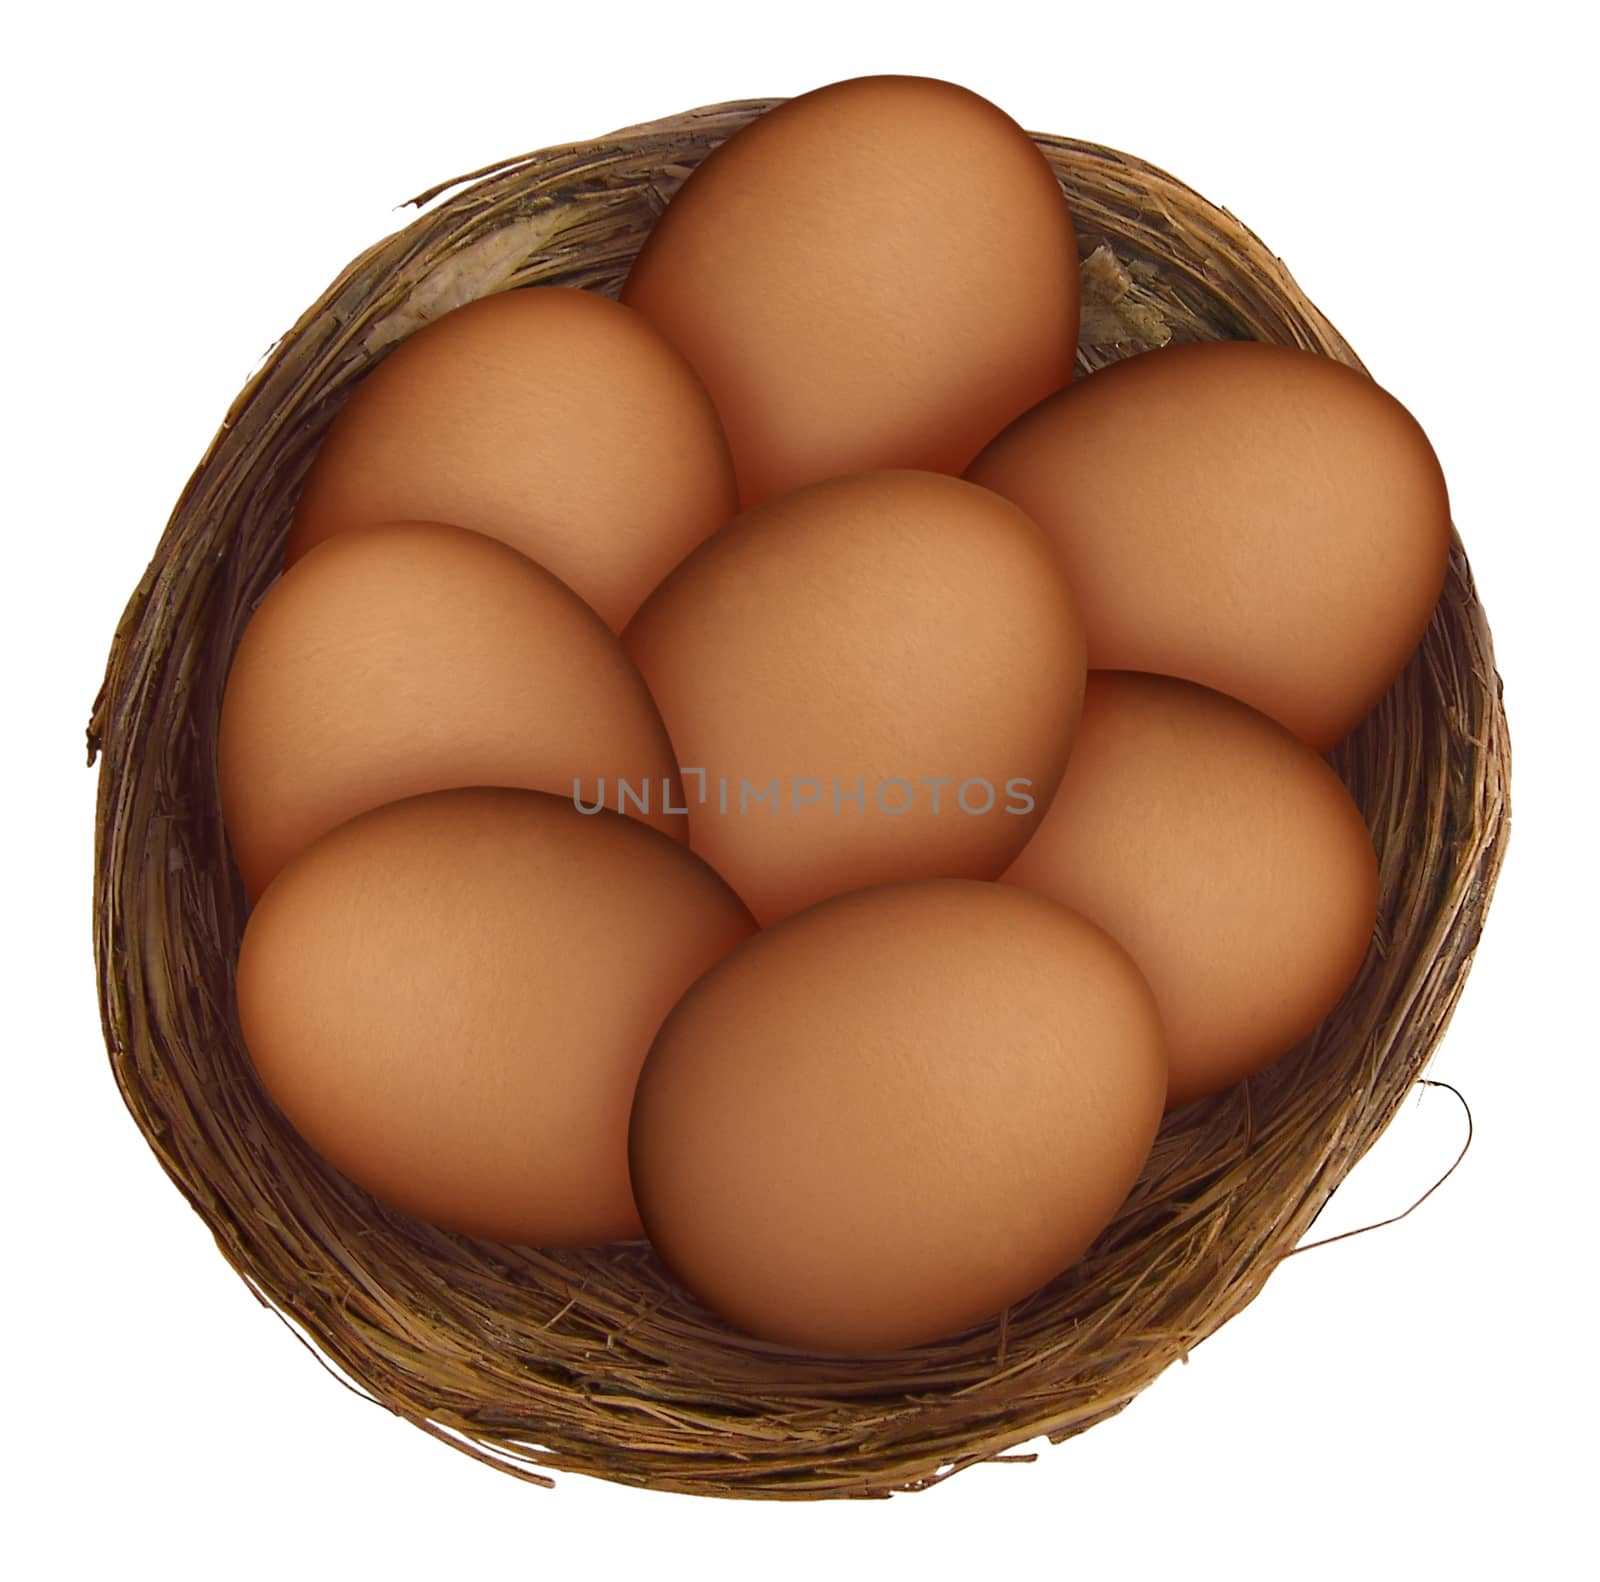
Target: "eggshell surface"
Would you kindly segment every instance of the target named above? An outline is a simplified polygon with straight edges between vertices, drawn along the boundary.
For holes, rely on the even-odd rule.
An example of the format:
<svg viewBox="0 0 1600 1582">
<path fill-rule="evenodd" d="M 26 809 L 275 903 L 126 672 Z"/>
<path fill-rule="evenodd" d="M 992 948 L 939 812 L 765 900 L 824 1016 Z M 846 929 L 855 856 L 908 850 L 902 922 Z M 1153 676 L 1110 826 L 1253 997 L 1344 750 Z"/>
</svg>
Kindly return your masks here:
<svg viewBox="0 0 1600 1582">
<path fill-rule="evenodd" d="M 653 1245 L 687 1288 L 733 1324 L 759 1337 L 822 1352 L 877 1352 L 934 1340 L 992 1316 L 1066 1269 L 1110 1221 L 1141 1171 L 1159 1123 L 1167 1081 L 1161 1026 L 1149 989 L 1120 945 L 1070 910 L 1012 888 L 972 881 L 932 880 L 878 887 L 837 897 L 756 936 L 697 982 L 665 1021 L 643 1069 L 633 1111 L 630 1152 L 636 1198 Z"/>
<path fill-rule="evenodd" d="M 731 442 L 743 505 L 834 475 L 894 466 L 960 472 L 992 434 L 1071 377 L 1078 327 L 1078 257 L 1071 221 L 1052 169 L 1025 132 L 993 104 L 951 83 L 906 76 L 876 76 L 836 83 L 772 108 L 713 152 L 687 180 L 648 236 L 621 293 L 693 363 L 711 393 Z"/>
<path fill-rule="evenodd" d="M 1053 538 L 1084 612 L 1091 668 L 1140 670 L 1183 677 L 1239 697 L 1324 752 L 1349 732 L 1383 695 L 1417 646 L 1444 585 L 1451 530 L 1445 481 L 1428 439 L 1407 411 L 1368 377 L 1320 355 L 1281 346 L 1232 341 L 1168 347 L 1111 364 L 1034 409 L 994 439 L 965 476 L 1014 500 Z"/>
<path fill-rule="evenodd" d="M 939 876 L 994 879 L 1017 854 L 1040 820 L 1066 763 L 1083 687 L 1083 642 L 1076 606 L 1046 538 L 1020 511 L 996 496 L 946 475 L 890 470 L 834 479 L 768 501 L 743 514 L 690 557 L 646 602 L 622 639 L 658 703 L 683 773 L 691 845 L 723 875 L 765 925 L 844 889 L 891 880 Z"/>
<path fill-rule="evenodd" d="M 626 1172 L 627 1125 L 636 1076 L 660 1021 L 687 985 L 754 929 L 748 915 L 723 884 L 684 848 L 639 822 L 609 812 L 586 816 L 562 799 L 531 791 L 465 788 L 392 803 L 342 825 L 295 859 L 264 894 L 246 926 L 238 968 L 238 1013 L 248 1052 L 269 1094 L 304 1138 L 334 1166 L 389 1205 L 450 1229 L 526 1245 L 575 1245 L 634 1235 L 640 1231 Z"/>
<path fill-rule="evenodd" d="M 728 446 L 705 389 L 687 364 L 637 313 L 593 292 L 544 286 L 502 292 L 459 307 L 407 337 L 360 381 L 323 437 L 299 499 L 285 555 L 290 565 L 323 539 L 352 527 L 383 520 L 437 520 L 479 531 L 516 548 L 563 579 L 617 631 L 672 566 L 735 512 L 737 498 Z"/>
<path fill-rule="evenodd" d="M 1361 813 L 1330 767 L 1286 729 L 1233 699 L 1180 680 L 1140 674 L 1091 671 L 1082 721 L 1067 772 L 1040 829 L 1005 875 L 1005 882 L 1047 895 L 1098 923 L 1127 948 L 1153 988 L 1168 1032 L 1171 1106 L 1222 1090 L 1286 1052 L 1330 1011 L 1360 967 L 1372 938 L 1378 895 L 1376 856 Z"/>
<path fill-rule="evenodd" d="M 223 818 L 247 891 L 256 896 L 290 857 L 341 821 L 386 802 L 433 790 L 482 784 L 520 787 L 602 801 L 684 838 L 682 794 L 665 729 L 637 671 L 600 618 L 555 577 L 505 545 L 479 534 L 436 523 L 394 523 L 337 535 L 304 557 L 269 591 L 247 626 L 230 670 L 219 723 L 218 766 Z M 626 802 L 617 791 L 620 776 L 640 795 Z"/>
</svg>

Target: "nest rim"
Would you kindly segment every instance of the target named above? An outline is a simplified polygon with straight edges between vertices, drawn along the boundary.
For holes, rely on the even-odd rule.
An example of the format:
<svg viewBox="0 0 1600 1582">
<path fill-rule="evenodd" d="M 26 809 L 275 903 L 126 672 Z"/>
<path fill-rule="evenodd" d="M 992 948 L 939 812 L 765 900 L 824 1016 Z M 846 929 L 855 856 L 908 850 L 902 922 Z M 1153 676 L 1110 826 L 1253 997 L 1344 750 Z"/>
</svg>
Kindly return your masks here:
<svg viewBox="0 0 1600 1582">
<path fill-rule="evenodd" d="M 562 1470 L 659 1490 L 769 1499 L 872 1497 L 926 1488 L 1041 1436 L 1057 1443 L 1114 1414 L 1252 1299 L 1395 1115 L 1443 1036 L 1476 947 L 1509 835 L 1510 745 L 1489 630 L 1457 535 L 1440 603 L 1416 656 L 1367 720 L 1328 757 L 1366 816 L 1380 859 L 1379 925 L 1365 965 L 1340 1004 L 1293 1053 L 1236 1089 L 1169 1114 L 1134 1193 L 1086 1257 L 1041 1291 L 958 1337 L 878 1358 L 811 1357 L 736 1334 L 681 1293 L 642 1241 L 554 1254 L 461 1238 L 388 1210 L 322 1163 L 275 1112 L 251 1071 L 232 1008 L 232 965 L 247 909 L 217 812 L 214 749 L 222 682 L 245 620 L 276 572 L 294 495 L 321 434 L 354 380 L 404 334 L 473 296 L 540 283 L 615 292 L 652 219 L 709 150 L 779 100 L 750 100 L 698 109 L 603 137 L 504 160 L 418 194 L 419 216 L 354 259 L 272 350 L 239 394 L 181 497 L 118 626 L 89 728 L 90 762 L 101 759 L 95 835 L 94 941 L 103 1025 L 112 1072 L 136 1125 L 240 1277 L 345 1384 L 459 1450 L 535 1484 Z M 1171 339 L 1268 339 L 1364 366 L 1255 233 L 1163 171 L 1098 144 L 1034 134 L 1059 179 L 1078 232 L 1085 293 L 1080 372 Z"/>
</svg>

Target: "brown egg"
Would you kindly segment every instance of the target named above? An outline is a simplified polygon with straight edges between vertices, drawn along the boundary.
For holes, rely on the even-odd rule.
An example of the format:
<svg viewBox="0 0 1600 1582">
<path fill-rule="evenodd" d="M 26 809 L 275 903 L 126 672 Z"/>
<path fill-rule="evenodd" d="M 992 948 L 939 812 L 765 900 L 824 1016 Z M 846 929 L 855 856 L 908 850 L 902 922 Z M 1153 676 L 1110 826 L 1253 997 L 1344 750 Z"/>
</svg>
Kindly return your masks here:
<svg viewBox="0 0 1600 1582">
<path fill-rule="evenodd" d="M 683 771 L 691 845 L 734 886 L 764 925 L 839 891 L 874 882 L 941 875 L 992 880 L 1014 858 L 1039 822 L 1062 773 L 1081 702 L 1084 668 L 1081 624 L 1047 539 L 1022 513 L 999 497 L 944 475 L 889 470 L 829 480 L 768 501 L 735 519 L 680 566 L 644 605 L 622 638 L 656 698 Z"/>
<path fill-rule="evenodd" d="M 711 391 L 732 445 L 743 505 L 833 475 L 891 466 L 959 472 L 998 429 L 1071 378 L 1078 327 L 1078 257 L 1071 222 L 1053 172 L 1026 133 L 993 104 L 950 82 L 879 75 L 833 84 L 772 109 L 712 153 L 672 200 L 639 254 L 621 294 L 685 353 Z"/>
<path fill-rule="evenodd" d="M 361 381 L 323 439 L 299 500 L 285 556 L 289 564 L 333 533 L 376 521 L 407 519 L 450 522 L 500 539 L 551 570 L 619 630 L 645 596 L 685 554 L 735 512 L 737 498 L 727 445 L 706 391 L 684 360 L 637 313 L 595 293 L 537 286 L 500 293 L 457 308 L 407 339 Z"/>
<path fill-rule="evenodd" d="M 1082 720 L 1067 773 L 1039 831 L 1004 877 L 1006 882 L 1056 899 L 1101 925 L 1127 948 L 1155 992 L 1168 1033 L 1171 1106 L 1225 1089 L 1287 1051 L 1331 1009 L 1359 969 L 1372 937 L 1377 907 L 1377 861 L 1362 815 L 1333 771 L 1307 746 L 1270 719 L 1223 695 L 1180 680 L 1150 675 L 1091 671 Z"/>
<path fill-rule="evenodd" d="M 265 1087 L 290 1122 L 330 1163 L 389 1205 L 444 1227 L 513 1243 L 572 1246 L 634 1235 L 640 1230 L 627 1177 L 626 1130 L 637 1073 L 662 1018 L 691 981 L 754 930 L 748 914 L 716 876 L 685 849 L 641 823 L 607 812 L 585 817 L 565 799 L 528 791 L 464 788 L 396 802 L 341 825 L 291 862 L 258 903 L 244 933 L 238 970 L 239 1017 L 248 1051 Z"/>
<path fill-rule="evenodd" d="M 637 1206 L 658 1253 L 694 1295 L 750 1334 L 822 1352 L 873 1352 L 928 1342 L 998 1313 L 1071 1265 L 1110 1221 L 1139 1174 L 1158 1127 L 1167 1083 L 1161 1026 L 1150 990 L 1121 946 L 1076 913 L 1016 889 L 970 881 L 934 879 L 851 892 L 798 915 L 742 945 L 690 989 L 661 1027 L 640 1077 L 629 1136 Z"/>
<path fill-rule="evenodd" d="M 347 817 L 419 792 L 482 784 L 545 790 L 635 814 L 683 838 L 682 794 L 665 729 L 637 671 L 599 617 L 551 574 L 498 541 L 459 528 L 431 523 L 398 523 L 338 534 L 305 556 L 268 592 L 244 633 L 230 671 L 219 724 L 218 765 L 223 818 L 246 888 L 256 896 L 292 855 Z"/>
<path fill-rule="evenodd" d="M 966 476 L 1022 505 L 1055 540 L 1085 616 L 1090 667 L 1149 671 L 1188 678 L 1241 698 L 1324 751 L 1348 733 L 1381 697 L 1414 651 L 1440 594 L 1448 555 L 1451 523 L 1444 479 L 1425 434 L 1400 404 L 1364 375 L 1312 353 L 1248 341 L 1174 346 L 1114 363 L 1020 418 L 979 456 Z"/>
</svg>

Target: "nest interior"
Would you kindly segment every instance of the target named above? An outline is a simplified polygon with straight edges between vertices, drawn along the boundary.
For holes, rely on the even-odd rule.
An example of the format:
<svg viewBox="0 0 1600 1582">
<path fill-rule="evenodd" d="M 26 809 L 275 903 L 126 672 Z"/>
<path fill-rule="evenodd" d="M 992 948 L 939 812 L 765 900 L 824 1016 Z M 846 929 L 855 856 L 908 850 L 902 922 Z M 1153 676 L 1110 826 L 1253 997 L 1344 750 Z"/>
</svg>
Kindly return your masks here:
<svg viewBox="0 0 1600 1582">
<path fill-rule="evenodd" d="M 664 1490 L 768 1498 L 868 1497 L 925 1487 L 1042 1434 L 1057 1442 L 1112 1414 L 1252 1299 L 1403 1102 L 1445 1029 L 1477 942 L 1509 828 L 1509 746 L 1490 637 L 1458 538 L 1441 600 L 1420 649 L 1383 702 L 1330 759 L 1364 812 L 1380 858 L 1380 922 L 1362 972 L 1324 1024 L 1296 1050 L 1239 1088 L 1168 1115 L 1135 1192 L 1087 1256 L 1048 1287 L 962 1336 L 890 1356 L 842 1360 L 806 1356 L 735 1334 L 675 1286 L 643 1241 L 557 1254 L 459 1238 L 384 1209 L 321 1162 L 277 1114 L 254 1078 L 233 1011 L 233 968 L 247 908 L 219 820 L 214 737 L 227 666 L 251 610 L 276 574 L 296 492 L 321 435 L 353 383 L 397 341 L 452 307 L 499 289 L 553 283 L 615 294 L 655 217 L 700 159 L 772 102 L 750 101 L 703 109 L 597 140 L 516 158 L 421 194 L 419 217 L 354 261 L 278 343 L 235 401 L 183 494 L 118 627 L 89 728 L 90 763 L 99 757 L 94 932 L 104 1030 L 113 1073 L 136 1124 L 240 1276 L 358 1390 L 451 1445 L 534 1483 L 561 1469 Z M 1079 373 L 1170 340 L 1245 338 L 1299 345 L 1360 368 L 1356 356 L 1253 233 L 1158 169 L 1092 143 L 1039 136 L 1077 224 L 1084 277 Z"/>
</svg>

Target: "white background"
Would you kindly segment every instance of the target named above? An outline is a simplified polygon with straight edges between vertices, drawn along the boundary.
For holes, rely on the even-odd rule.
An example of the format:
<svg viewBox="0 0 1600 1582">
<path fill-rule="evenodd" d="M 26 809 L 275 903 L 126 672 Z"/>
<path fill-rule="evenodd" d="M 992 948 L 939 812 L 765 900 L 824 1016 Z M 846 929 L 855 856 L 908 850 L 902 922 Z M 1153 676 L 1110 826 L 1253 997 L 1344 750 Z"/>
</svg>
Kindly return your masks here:
<svg viewBox="0 0 1600 1582">
<path fill-rule="evenodd" d="M 865 6 L 303 5 L 30 7 L 8 20 L 3 115 L 6 681 L 8 696 L 4 1313 L 11 1575 L 773 1577 L 1528 1575 L 1570 1577 L 1593 1562 L 1580 1518 L 1595 1475 L 1592 1248 L 1594 675 L 1593 112 L 1576 6 L 1520 4 L 1491 30 L 1461 7 L 983 6 L 876 8 Z M 357 251 L 408 217 L 394 206 L 425 186 L 499 157 L 728 98 L 789 94 L 870 70 L 948 76 L 994 99 L 1027 126 L 1109 142 L 1163 165 L 1256 228 L 1434 439 L 1495 633 L 1516 751 L 1515 836 L 1478 962 L 1433 1071 L 1469 1095 L 1478 1141 L 1454 1179 L 1405 1223 L 1290 1260 L 1257 1303 L 1112 1421 L 1024 1466 L 976 1467 L 929 1494 L 870 1504 L 752 1505 L 627 1491 L 573 1476 L 546 1493 L 477 1466 L 338 1387 L 231 1273 L 122 1110 L 101 1046 L 89 936 L 93 775 L 82 766 L 82 732 L 117 617 L 224 408 L 271 342 Z M 1430 1089 L 1409 1105 L 1322 1218 L 1319 1235 L 1399 1210 L 1450 1163 L 1463 1131 L 1454 1099 Z"/>
</svg>

